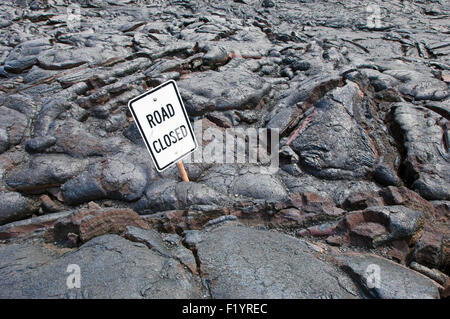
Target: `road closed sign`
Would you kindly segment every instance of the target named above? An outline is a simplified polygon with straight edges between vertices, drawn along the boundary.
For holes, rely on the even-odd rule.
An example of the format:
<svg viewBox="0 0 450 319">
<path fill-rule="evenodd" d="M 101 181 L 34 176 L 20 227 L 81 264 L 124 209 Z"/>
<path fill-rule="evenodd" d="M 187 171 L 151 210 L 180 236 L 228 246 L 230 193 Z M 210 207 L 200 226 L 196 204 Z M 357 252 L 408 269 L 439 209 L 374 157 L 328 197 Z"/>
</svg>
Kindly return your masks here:
<svg viewBox="0 0 450 319">
<path fill-rule="evenodd" d="M 176 163 L 197 149 L 197 143 L 189 119 L 176 85 L 175 81 L 170 80 L 151 90 L 129 101 L 128 105 L 131 112 L 148 150 L 158 171 L 162 171 Z"/>
</svg>

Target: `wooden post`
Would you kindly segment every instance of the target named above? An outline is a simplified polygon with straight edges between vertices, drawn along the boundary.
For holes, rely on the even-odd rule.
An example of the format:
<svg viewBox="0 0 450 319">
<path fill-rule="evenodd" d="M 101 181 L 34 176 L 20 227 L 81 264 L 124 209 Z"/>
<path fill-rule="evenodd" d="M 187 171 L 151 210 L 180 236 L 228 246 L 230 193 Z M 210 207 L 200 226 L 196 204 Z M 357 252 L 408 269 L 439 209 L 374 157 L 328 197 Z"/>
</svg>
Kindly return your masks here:
<svg viewBox="0 0 450 319">
<path fill-rule="evenodd" d="M 189 182 L 189 179 L 186 171 L 182 162 L 183 161 L 178 161 L 176 164 L 178 168 L 179 173 L 183 181 L 185 181 Z"/>
</svg>

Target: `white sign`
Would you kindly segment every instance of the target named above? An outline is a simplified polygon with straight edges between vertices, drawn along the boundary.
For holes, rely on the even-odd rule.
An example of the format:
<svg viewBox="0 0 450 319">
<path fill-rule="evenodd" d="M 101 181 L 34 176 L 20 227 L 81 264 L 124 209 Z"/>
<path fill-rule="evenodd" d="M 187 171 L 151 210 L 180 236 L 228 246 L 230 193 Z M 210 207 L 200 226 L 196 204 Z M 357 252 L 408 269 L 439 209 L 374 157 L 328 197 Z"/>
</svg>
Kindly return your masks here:
<svg viewBox="0 0 450 319">
<path fill-rule="evenodd" d="M 163 171 L 197 149 L 197 143 L 191 125 L 175 82 L 176 81 L 170 80 L 147 92 L 129 101 L 128 105 L 149 152 L 158 171 Z"/>
</svg>

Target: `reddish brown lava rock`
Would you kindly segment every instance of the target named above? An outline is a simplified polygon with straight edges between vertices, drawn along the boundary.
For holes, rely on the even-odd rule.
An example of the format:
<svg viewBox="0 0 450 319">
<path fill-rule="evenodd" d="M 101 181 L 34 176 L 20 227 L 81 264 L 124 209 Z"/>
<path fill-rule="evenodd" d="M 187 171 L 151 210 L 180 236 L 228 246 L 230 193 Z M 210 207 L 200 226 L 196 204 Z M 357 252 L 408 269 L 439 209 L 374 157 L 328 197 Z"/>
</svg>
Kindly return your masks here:
<svg viewBox="0 0 450 319">
<path fill-rule="evenodd" d="M 207 222 L 224 215 L 229 215 L 230 211 L 226 208 L 221 209 L 217 209 L 209 211 L 174 210 L 161 212 L 145 216 L 141 216 L 151 228 L 156 229 L 162 232 L 175 233 L 181 233 L 185 230 L 197 230 L 202 229 Z"/>
<path fill-rule="evenodd" d="M 271 217 L 269 222 L 271 226 L 276 227 L 288 227 L 301 226 L 307 217 L 306 215 L 302 214 L 303 213 L 299 210 L 295 208 L 286 208 L 277 212 Z"/>
<path fill-rule="evenodd" d="M 369 222 L 367 223 L 363 223 L 356 226 L 350 231 L 350 241 L 354 244 L 358 243 L 358 246 L 365 246 L 369 247 L 372 246 L 373 242 L 377 241 L 377 239 L 384 235 L 388 233 L 385 227 L 378 223 Z"/>
<path fill-rule="evenodd" d="M 81 242 L 86 242 L 95 237 L 105 234 L 121 234 L 125 231 L 127 226 L 133 226 L 145 229 L 150 229 L 149 225 L 136 213 L 132 210 L 128 209 L 87 209 L 83 210 L 80 210 L 68 216 L 57 221 L 54 226 L 54 240 L 59 241 L 63 241 L 68 240 L 68 235 L 70 233 L 73 241 L 73 235 L 78 235 Z"/>
<path fill-rule="evenodd" d="M 447 83 L 450 83 L 450 72 L 443 71 L 441 75 L 442 80 Z"/>
<path fill-rule="evenodd" d="M 332 235 L 336 230 L 336 225 L 324 224 L 321 225 L 308 227 L 307 229 L 303 229 L 295 234 L 302 237 L 324 237 Z"/>
<path fill-rule="evenodd" d="M 252 224 L 262 224 L 277 228 L 290 228 L 307 227 L 313 225 L 317 225 L 329 221 L 335 220 L 344 215 L 345 211 L 337 207 L 332 199 L 327 197 L 323 197 L 313 193 L 305 193 L 291 194 L 289 201 L 277 202 L 268 202 L 264 201 L 260 202 L 244 201 L 237 204 L 235 210 L 232 214 L 241 219 L 241 222 Z"/>
<path fill-rule="evenodd" d="M 402 264 L 406 265 L 408 261 L 408 257 L 410 256 L 411 250 L 406 241 L 402 240 L 396 240 L 391 243 L 391 246 L 387 252 L 388 255 L 394 260 Z"/>
<path fill-rule="evenodd" d="M 52 227 L 57 221 L 59 219 L 68 215 L 71 212 L 60 212 L 62 213 L 57 213 L 40 216 L 20 221 L 18 221 L 1 226 L 0 227 L 0 240 L 4 240 L 19 237 L 25 236 L 37 231 L 44 231 Z"/>
<path fill-rule="evenodd" d="M 306 226 L 336 219 L 346 213 L 343 209 L 337 207 L 332 199 L 327 197 L 323 197 L 313 193 L 302 193 L 291 195 L 289 203 L 287 205 L 292 208 L 286 209 L 282 209 L 272 217 L 277 220 L 277 224 L 290 223 L 294 221 L 299 225 Z"/>
<path fill-rule="evenodd" d="M 327 197 L 323 197 L 313 193 L 304 193 L 300 195 L 302 199 L 302 204 L 299 208 L 304 212 L 318 214 L 325 214 L 333 217 L 337 217 L 343 215 L 345 211 L 342 209 L 336 207 L 334 202 L 331 198 Z M 295 196 L 300 196 L 298 195 L 293 195 L 291 200 L 294 201 Z M 296 202 L 298 203 L 298 199 Z"/>
<path fill-rule="evenodd" d="M 383 214 L 376 211 L 374 212 L 371 210 L 365 210 L 361 211 L 357 211 L 347 214 L 341 223 L 340 228 L 343 229 L 354 229 L 358 225 L 364 223 L 376 223 L 384 225 L 388 223 L 388 219 L 386 215 Z"/>
<path fill-rule="evenodd" d="M 350 211 L 357 210 L 362 210 L 374 206 L 380 206 L 401 205 L 414 210 L 421 211 L 424 213 L 426 218 L 432 218 L 436 214 L 434 206 L 429 202 L 413 191 L 405 187 L 400 187 L 390 186 L 375 192 L 364 192 L 351 194 L 343 203 L 343 208 Z"/>
<path fill-rule="evenodd" d="M 450 202 L 448 201 L 436 201 L 438 202 L 433 202 L 436 212 L 436 217 L 438 220 L 439 221 L 443 223 L 447 223 L 450 222 Z"/>
<path fill-rule="evenodd" d="M 423 265 L 433 268 L 441 269 L 441 270 L 450 275 L 450 230 L 447 225 L 436 223 L 431 223 L 427 222 L 425 225 L 424 232 L 418 241 L 414 251 L 413 257 L 415 261 Z"/>
</svg>

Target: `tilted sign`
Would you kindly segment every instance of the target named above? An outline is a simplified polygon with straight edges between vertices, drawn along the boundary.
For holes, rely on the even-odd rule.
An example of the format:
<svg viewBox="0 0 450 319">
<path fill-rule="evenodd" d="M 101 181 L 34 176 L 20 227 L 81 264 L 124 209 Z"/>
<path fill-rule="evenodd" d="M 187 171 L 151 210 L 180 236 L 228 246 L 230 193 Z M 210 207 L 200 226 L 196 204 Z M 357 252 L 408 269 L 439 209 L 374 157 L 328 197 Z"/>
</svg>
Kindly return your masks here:
<svg viewBox="0 0 450 319">
<path fill-rule="evenodd" d="M 158 171 L 162 171 L 179 161 L 184 157 L 196 150 L 197 144 L 189 119 L 176 85 L 175 81 L 170 80 L 147 92 L 129 101 L 128 105 L 131 112 L 148 150 Z"/>
</svg>

